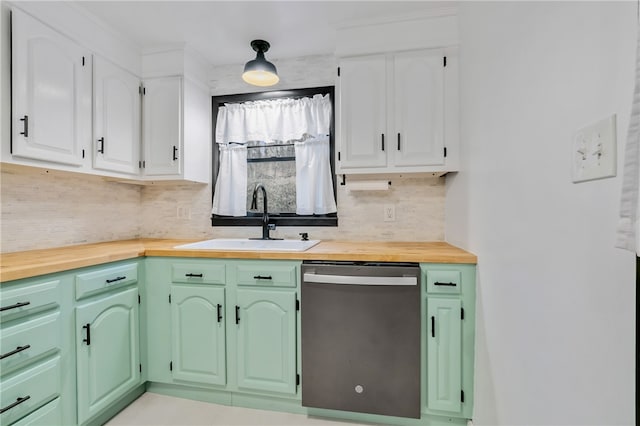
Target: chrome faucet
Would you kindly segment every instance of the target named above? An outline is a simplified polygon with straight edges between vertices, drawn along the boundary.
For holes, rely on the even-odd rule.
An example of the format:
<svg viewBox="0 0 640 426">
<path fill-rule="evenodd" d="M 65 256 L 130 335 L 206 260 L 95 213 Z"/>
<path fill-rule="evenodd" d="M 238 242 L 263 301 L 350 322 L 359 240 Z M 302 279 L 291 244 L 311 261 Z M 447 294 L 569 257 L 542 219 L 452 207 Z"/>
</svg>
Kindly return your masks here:
<svg viewBox="0 0 640 426">
<path fill-rule="evenodd" d="M 258 190 L 262 190 L 263 200 L 263 206 L 262 229 L 262 238 L 250 238 L 252 239 L 275 240 L 279 240 L 282 238 L 272 238 L 269 234 L 270 230 L 275 230 L 275 224 L 269 224 L 267 193 L 265 188 L 261 183 L 257 183 L 253 191 L 252 198 L 251 209 L 257 209 L 257 196 Z"/>
</svg>

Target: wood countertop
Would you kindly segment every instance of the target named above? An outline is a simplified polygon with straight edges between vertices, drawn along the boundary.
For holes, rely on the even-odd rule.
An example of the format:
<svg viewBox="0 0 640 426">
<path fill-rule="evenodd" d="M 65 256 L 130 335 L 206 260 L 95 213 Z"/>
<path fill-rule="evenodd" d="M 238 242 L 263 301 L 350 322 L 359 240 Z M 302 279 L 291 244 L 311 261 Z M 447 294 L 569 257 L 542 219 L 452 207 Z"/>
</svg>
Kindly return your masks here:
<svg viewBox="0 0 640 426">
<path fill-rule="evenodd" d="M 129 259 L 145 256 L 209 258 L 244 259 L 321 260 L 396 262 L 448 263 L 476 264 L 478 258 L 473 254 L 444 242 L 390 242 L 368 241 L 322 241 L 317 245 L 303 252 L 265 251 L 231 251 L 184 249 L 174 249 L 178 245 L 193 242 L 195 240 L 155 239 L 137 239 L 71 246 L 58 248 L 6 253 L 0 254 L 0 282 L 26 278 L 121 260 Z"/>
</svg>

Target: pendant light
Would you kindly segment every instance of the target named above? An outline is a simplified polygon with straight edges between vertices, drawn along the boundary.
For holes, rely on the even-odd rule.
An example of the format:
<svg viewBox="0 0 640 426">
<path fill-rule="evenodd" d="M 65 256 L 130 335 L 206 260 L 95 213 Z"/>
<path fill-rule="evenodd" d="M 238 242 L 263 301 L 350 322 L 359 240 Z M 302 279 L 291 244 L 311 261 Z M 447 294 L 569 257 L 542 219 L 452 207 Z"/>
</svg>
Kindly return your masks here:
<svg viewBox="0 0 640 426">
<path fill-rule="evenodd" d="M 279 81 L 276 68 L 273 64 L 265 59 L 264 52 L 268 52 L 270 45 L 267 41 L 261 40 L 253 40 L 250 45 L 257 53 L 255 59 L 247 62 L 244 67 L 244 71 L 242 77 L 244 81 L 250 84 L 258 86 L 271 86 L 277 84 Z"/>
</svg>

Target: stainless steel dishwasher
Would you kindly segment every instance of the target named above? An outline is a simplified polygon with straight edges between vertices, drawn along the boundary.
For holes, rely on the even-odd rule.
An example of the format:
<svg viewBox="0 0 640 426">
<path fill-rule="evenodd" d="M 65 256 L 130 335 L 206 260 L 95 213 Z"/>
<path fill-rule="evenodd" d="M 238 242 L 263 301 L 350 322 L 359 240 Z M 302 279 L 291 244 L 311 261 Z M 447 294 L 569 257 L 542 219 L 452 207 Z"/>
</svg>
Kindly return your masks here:
<svg viewBox="0 0 640 426">
<path fill-rule="evenodd" d="M 301 314 L 302 354 L 302 406 L 416 418 L 420 418 L 420 265 L 413 263 L 321 262 L 307 260 L 302 266 Z"/>
</svg>

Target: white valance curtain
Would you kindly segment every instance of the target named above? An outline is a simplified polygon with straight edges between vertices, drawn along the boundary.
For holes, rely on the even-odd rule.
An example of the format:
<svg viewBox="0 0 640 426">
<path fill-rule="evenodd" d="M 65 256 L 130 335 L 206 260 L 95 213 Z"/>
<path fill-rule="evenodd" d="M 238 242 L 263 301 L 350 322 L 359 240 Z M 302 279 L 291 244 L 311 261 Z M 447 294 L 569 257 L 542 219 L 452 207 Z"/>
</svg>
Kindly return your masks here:
<svg viewBox="0 0 640 426">
<path fill-rule="evenodd" d="M 247 166 L 247 149 L 245 144 L 251 141 L 259 141 L 266 144 L 294 141 L 296 157 L 296 213 L 300 215 L 325 214 L 337 211 L 331 176 L 329 139 L 331 118 L 331 101 L 328 95 L 316 95 L 310 98 L 255 101 L 236 104 L 227 104 L 219 108 L 216 125 L 216 141 L 220 150 L 220 166 L 215 188 L 212 212 L 219 215 L 238 216 L 246 216 Z"/>
<path fill-rule="evenodd" d="M 640 220 L 639 216 L 640 204 L 639 194 L 640 180 L 640 26 L 638 32 L 638 41 L 636 59 L 635 87 L 625 152 L 623 179 L 618 236 L 616 246 L 633 251 L 640 256 Z"/>
</svg>

